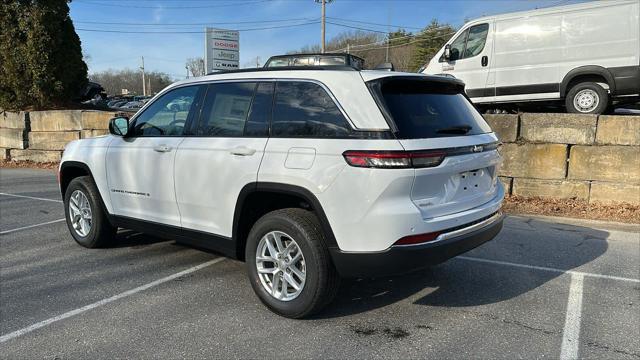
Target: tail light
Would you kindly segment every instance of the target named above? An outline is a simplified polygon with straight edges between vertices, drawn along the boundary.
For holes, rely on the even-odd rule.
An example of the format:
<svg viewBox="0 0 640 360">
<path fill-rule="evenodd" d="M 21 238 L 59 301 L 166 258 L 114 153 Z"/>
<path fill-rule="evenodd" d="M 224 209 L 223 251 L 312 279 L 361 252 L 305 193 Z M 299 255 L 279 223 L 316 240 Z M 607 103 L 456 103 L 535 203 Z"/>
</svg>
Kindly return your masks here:
<svg viewBox="0 0 640 360">
<path fill-rule="evenodd" d="M 434 167 L 440 165 L 447 154 L 442 151 L 347 151 L 342 154 L 348 164 L 355 167 L 374 168 L 419 168 Z"/>
</svg>

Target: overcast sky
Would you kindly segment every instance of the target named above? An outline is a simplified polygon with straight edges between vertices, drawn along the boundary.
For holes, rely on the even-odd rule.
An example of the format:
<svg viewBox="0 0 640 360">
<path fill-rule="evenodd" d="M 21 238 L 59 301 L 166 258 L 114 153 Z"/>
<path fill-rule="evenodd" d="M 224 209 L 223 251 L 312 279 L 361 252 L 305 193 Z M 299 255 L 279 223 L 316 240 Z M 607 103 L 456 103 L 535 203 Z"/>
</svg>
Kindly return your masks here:
<svg viewBox="0 0 640 360">
<path fill-rule="evenodd" d="M 240 67 L 247 67 L 259 57 L 261 64 L 270 56 L 320 42 L 320 5 L 311 0 L 74 0 L 70 5 L 72 19 L 82 42 L 83 51 L 90 56 L 89 67 L 91 73 L 108 69 L 135 68 L 140 66 L 140 57 L 145 56 L 145 69 L 167 72 L 177 80 L 186 77 L 185 59 L 191 57 L 202 57 L 204 50 L 204 31 L 205 24 L 215 27 L 240 30 Z M 386 24 L 391 24 L 393 29 L 399 26 L 414 32 L 424 27 L 433 19 L 459 26 L 466 20 L 486 15 L 574 3 L 579 0 L 400 0 L 335 0 L 327 5 L 327 21 L 355 27 L 386 31 Z M 355 31 L 350 28 L 334 24 L 327 24 L 327 40 L 343 31 Z M 182 32 L 178 33 L 162 33 L 158 32 Z"/>
</svg>

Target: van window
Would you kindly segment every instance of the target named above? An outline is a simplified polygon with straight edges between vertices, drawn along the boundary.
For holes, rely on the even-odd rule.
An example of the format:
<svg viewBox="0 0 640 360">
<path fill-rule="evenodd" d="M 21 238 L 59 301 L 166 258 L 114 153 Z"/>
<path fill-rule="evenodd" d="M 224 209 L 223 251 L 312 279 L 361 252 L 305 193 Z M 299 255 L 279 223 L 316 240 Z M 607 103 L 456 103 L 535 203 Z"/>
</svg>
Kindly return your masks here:
<svg viewBox="0 0 640 360">
<path fill-rule="evenodd" d="M 461 92 L 461 88 L 445 82 L 437 82 L 426 80 L 383 78 L 368 83 L 369 87 L 381 104 L 382 109 L 389 121 L 394 123 L 397 129 L 396 137 L 400 139 L 417 139 L 474 135 L 488 133 L 492 131 L 479 113 Z"/>
<path fill-rule="evenodd" d="M 481 53 L 484 48 L 488 32 L 489 26 L 488 24 L 481 24 L 479 25 L 472 26 L 469 30 L 466 46 L 463 58 L 473 57 Z"/>
<path fill-rule="evenodd" d="M 349 124 L 332 99 L 320 85 L 311 82 L 277 81 L 276 90 L 276 96 L 272 122 L 272 137 L 314 137 L 318 138 L 335 137 L 341 138 L 350 136 L 351 130 Z"/>
<path fill-rule="evenodd" d="M 468 33 L 468 30 L 466 30 L 456 38 L 451 44 L 451 48 L 450 57 L 449 61 L 454 61 L 461 58 L 464 53 L 465 45 Z"/>
<path fill-rule="evenodd" d="M 483 24 L 475 25 L 467 29 L 456 38 L 451 44 L 451 53 L 449 61 L 453 61 L 461 59 L 473 57 L 481 53 L 484 48 L 489 28 L 489 24 Z M 439 62 L 445 62 L 444 55 L 439 58 Z"/>
</svg>

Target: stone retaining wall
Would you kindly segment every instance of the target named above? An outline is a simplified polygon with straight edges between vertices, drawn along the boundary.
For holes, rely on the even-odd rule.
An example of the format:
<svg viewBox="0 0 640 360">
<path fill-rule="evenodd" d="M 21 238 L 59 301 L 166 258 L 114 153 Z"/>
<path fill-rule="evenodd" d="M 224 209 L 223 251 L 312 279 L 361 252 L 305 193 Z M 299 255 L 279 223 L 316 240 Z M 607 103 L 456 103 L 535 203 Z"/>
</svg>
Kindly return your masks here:
<svg viewBox="0 0 640 360">
<path fill-rule="evenodd" d="M 527 113 L 519 115 L 484 115 L 503 143 L 500 151 L 505 160 L 500 170 L 500 178 L 509 194 L 529 197 L 534 196 L 564 199 L 572 198 L 592 202 L 640 204 L 640 116 L 625 116 Z M 108 133 L 108 120 L 116 114 L 112 112 L 75 110 L 71 111 L 0 112 L 0 158 L 21 161 L 52 162 L 59 161 L 63 149 L 66 143 L 75 139 L 93 137 Z"/>
<path fill-rule="evenodd" d="M 517 115 L 484 115 L 503 143 L 500 151 L 504 158 L 504 162 L 499 172 L 500 178 L 509 194 L 527 197 L 543 197 L 563 199 L 577 199 L 592 202 L 600 202 L 612 204 L 624 202 L 640 205 L 640 116 L 626 116 L 563 114 L 544 114 L 529 113 Z"/>
<path fill-rule="evenodd" d="M 0 112 L 0 158 L 4 160 L 44 162 L 56 162 L 60 160 L 62 151 L 67 143 L 76 139 L 93 137 L 108 134 L 108 120 L 116 115 L 112 112 L 85 110 L 52 110 L 50 111 L 16 112 Z"/>
</svg>

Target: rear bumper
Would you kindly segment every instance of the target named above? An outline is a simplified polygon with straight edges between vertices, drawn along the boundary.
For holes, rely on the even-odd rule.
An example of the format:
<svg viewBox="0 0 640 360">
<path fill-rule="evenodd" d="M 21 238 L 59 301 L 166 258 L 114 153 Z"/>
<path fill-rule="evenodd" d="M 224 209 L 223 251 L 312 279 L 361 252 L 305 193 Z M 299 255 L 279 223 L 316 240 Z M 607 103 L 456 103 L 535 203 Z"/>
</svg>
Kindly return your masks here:
<svg viewBox="0 0 640 360">
<path fill-rule="evenodd" d="M 386 250 L 377 252 L 345 252 L 336 248 L 330 249 L 333 261 L 340 275 L 344 277 L 371 277 L 402 274 L 440 263 L 474 248 L 494 238 L 502 228 L 504 217 L 500 212 L 483 223 L 471 225 L 467 228 L 458 229 L 442 235 L 448 235 L 442 239 L 422 244 L 407 246 L 393 246 Z"/>
</svg>

